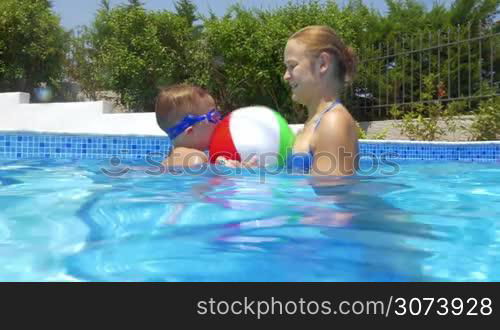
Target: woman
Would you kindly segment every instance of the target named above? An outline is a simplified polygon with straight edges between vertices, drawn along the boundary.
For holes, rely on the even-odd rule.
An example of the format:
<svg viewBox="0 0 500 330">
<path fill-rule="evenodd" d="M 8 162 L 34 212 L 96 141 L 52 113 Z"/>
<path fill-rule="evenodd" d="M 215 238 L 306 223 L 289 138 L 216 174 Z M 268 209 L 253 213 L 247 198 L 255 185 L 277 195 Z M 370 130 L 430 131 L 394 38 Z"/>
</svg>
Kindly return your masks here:
<svg viewBox="0 0 500 330">
<path fill-rule="evenodd" d="M 297 136 L 293 149 L 293 155 L 291 161 L 294 165 L 298 163 L 311 170 L 312 175 L 334 175 L 339 176 L 354 175 L 358 165 L 358 136 L 356 123 L 346 108 L 340 103 L 339 96 L 345 84 L 351 81 L 355 72 L 356 64 L 356 58 L 351 48 L 347 47 L 331 28 L 324 26 L 308 26 L 293 34 L 288 41 L 284 53 L 284 60 L 286 67 L 284 78 L 291 88 L 293 101 L 297 102 L 305 106 L 308 112 L 308 119 L 303 129 Z"/>
</svg>

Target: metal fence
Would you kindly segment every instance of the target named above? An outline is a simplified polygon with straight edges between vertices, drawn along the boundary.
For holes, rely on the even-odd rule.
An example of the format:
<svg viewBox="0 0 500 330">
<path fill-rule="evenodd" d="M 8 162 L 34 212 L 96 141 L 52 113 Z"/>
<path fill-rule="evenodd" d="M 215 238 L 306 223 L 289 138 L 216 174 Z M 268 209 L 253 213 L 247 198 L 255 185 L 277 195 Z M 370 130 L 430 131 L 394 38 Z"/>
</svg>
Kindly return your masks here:
<svg viewBox="0 0 500 330">
<path fill-rule="evenodd" d="M 408 109 L 419 103 L 463 101 L 471 108 L 478 100 L 500 95 L 500 58 L 498 50 L 500 32 L 496 32 L 494 27 L 469 26 L 442 31 L 426 32 L 415 35 L 404 35 L 362 51 L 358 75 L 352 86 L 346 90 L 344 97 L 357 120 L 373 120 L 390 118 L 389 109 L 394 106 Z"/>
</svg>

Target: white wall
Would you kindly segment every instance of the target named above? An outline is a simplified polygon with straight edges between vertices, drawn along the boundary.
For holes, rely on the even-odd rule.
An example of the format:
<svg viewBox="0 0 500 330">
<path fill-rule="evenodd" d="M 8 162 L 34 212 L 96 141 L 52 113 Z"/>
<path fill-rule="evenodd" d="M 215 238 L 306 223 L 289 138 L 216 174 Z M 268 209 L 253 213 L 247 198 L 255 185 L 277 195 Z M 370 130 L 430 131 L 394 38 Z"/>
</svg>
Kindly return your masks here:
<svg viewBox="0 0 500 330">
<path fill-rule="evenodd" d="M 61 103 L 49 103 L 29 104 L 29 93 L 0 93 L 0 131 L 23 131 L 57 133 L 112 135 L 167 136 L 158 126 L 154 113 L 112 113 L 112 104 L 106 101 Z M 295 133 L 303 125 L 289 125 Z"/>
<path fill-rule="evenodd" d="M 92 134 L 115 135 L 167 136 L 157 125 L 154 113 L 112 113 L 112 104 L 106 101 L 88 102 L 54 103 L 29 104 L 29 94 L 23 93 L 0 93 L 0 131 L 23 131 L 57 133 Z"/>
<path fill-rule="evenodd" d="M 3 106 L 29 103 L 30 99 L 30 95 L 27 93 L 20 93 L 15 92 L 11 93 L 0 93 L 0 107 L 3 108 Z"/>
</svg>

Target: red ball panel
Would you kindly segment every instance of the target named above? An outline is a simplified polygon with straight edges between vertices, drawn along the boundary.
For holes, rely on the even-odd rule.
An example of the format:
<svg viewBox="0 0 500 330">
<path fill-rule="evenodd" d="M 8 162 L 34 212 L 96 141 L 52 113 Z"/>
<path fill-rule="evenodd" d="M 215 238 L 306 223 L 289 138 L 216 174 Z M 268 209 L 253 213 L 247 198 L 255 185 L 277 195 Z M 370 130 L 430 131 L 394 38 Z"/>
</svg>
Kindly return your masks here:
<svg viewBox="0 0 500 330">
<path fill-rule="evenodd" d="M 216 157 L 222 156 L 228 159 L 240 161 L 241 163 L 241 158 L 239 153 L 237 151 L 232 139 L 229 126 L 230 120 L 231 115 L 228 115 L 217 125 L 212 136 L 209 149 L 209 158 L 211 163 L 215 163 Z"/>
</svg>

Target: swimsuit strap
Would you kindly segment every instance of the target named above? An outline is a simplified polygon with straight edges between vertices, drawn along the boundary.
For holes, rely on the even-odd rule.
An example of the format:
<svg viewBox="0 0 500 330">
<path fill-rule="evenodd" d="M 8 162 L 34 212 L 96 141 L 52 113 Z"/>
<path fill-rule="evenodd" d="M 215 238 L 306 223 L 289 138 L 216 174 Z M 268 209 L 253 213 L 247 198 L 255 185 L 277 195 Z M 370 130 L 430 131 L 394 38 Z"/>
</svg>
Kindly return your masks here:
<svg viewBox="0 0 500 330">
<path fill-rule="evenodd" d="M 316 130 L 319 125 L 322 118 L 324 114 L 333 109 L 336 105 L 340 104 L 341 103 L 337 100 L 336 100 L 330 104 L 320 115 L 315 125 L 314 130 Z"/>
</svg>

